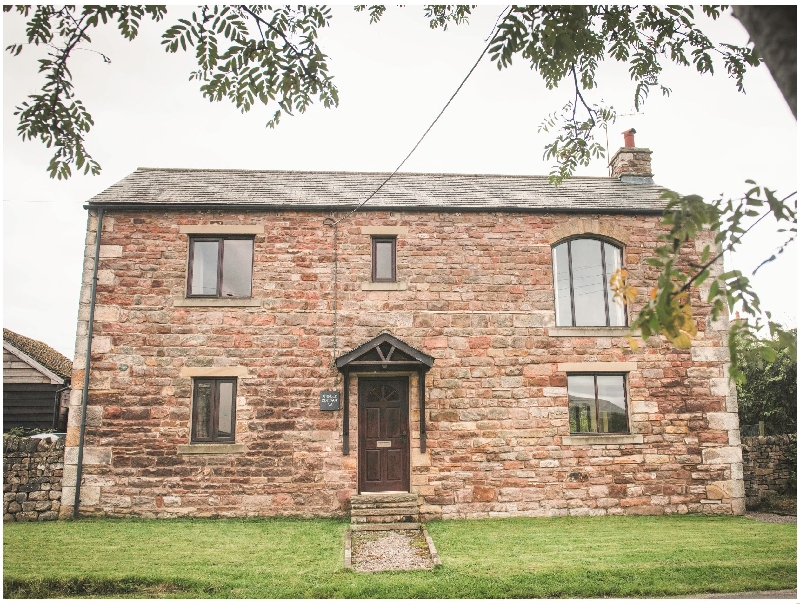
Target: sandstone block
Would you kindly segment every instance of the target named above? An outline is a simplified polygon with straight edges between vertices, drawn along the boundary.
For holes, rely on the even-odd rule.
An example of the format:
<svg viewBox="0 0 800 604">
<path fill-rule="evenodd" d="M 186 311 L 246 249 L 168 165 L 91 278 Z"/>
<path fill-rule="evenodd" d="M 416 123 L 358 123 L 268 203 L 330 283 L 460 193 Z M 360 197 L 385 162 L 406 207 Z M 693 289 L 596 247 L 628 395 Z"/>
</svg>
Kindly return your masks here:
<svg viewBox="0 0 800 604">
<path fill-rule="evenodd" d="M 720 447 L 704 448 L 702 452 L 703 464 L 708 465 L 716 465 L 738 463 L 742 463 L 742 452 L 740 447 L 732 447 Z"/>
<path fill-rule="evenodd" d="M 720 378 L 714 378 L 710 379 L 711 394 L 717 396 L 729 396 L 733 392 L 735 392 L 735 385 L 730 377 L 724 377 Z"/>
<path fill-rule="evenodd" d="M 631 404 L 631 409 L 633 413 L 648 414 L 654 413 L 658 413 L 658 403 L 654 401 L 633 401 Z"/>
<path fill-rule="evenodd" d="M 739 430 L 739 422 L 738 415 L 734 413 L 710 412 L 706 414 L 709 429 L 716 430 Z"/>
<path fill-rule="evenodd" d="M 723 346 L 717 347 L 704 347 L 692 346 L 691 351 L 691 357 L 693 361 L 717 361 L 719 362 L 728 361 L 730 357 L 728 348 Z"/>
<path fill-rule="evenodd" d="M 86 446 L 83 452 L 83 465 L 111 465 L 112 451 L 111 447 L 90 447 Z M 78 447 L 70 447 L 65 450 L 65 464 L 75 465 L 78 461 Z"/>
</svg>

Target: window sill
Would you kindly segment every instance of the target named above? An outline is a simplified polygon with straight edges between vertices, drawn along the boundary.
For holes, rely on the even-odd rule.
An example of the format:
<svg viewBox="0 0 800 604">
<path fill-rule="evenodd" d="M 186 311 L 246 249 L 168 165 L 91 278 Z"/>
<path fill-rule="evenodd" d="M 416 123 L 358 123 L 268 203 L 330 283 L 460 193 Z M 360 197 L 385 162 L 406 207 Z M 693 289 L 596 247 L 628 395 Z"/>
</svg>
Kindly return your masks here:
<svg viewBox="0 0 800 604">
<path fill-rule="evenodd" d="M 202 454 L 233 454 L 246 452 L 246 448 L 244 444 L 224 443 L 197 443 L 199 444 L 178 445 L 177 452 L 179 455 Z"/>
<path fill-rule="evenodd" d="M 599 435 L 573 436 L 566 436 L 562 437 L 562 445 L 605 445 L 628 444 L 643 444 L 643 435 L 639 434 L 597 434 Z"/>
<path fill-rule="evenodd" d="M 172 302 L 174 307 L 258 307 L 262 306 L 262 300 L 259 298 L 186 298 L 182 299 L 176 299 Z"/>
<path fill-rule="evenodd" d="M 556 337 L 590 337 L 599 336 L 599 337 L 620 336 L 619 337 L 628 335 L 630 331 L 628 327 L 604 327 L 553 327 L 548 329 L 548 335 Z M 638 335 L 635 331 L 634 335 Z"/>
<path fill-rule="evenodd" d="M 407 290 L 407 282 L 366 282 L 361 284 L 361 289 L 367 291 L 403 291 Z"/>
</svg>

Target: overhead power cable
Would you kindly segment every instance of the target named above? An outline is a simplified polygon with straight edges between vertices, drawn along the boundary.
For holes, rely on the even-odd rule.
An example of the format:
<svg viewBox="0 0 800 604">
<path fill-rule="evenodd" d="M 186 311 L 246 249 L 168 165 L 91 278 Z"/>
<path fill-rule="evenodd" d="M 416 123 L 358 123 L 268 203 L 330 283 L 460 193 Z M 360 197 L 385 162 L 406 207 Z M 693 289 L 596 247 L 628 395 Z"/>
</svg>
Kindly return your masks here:
<svg viewBox="0 0 800 604">
<path fill-rule="evenodd" d="M 488 42 L 474 64 L 445 105 L 411 150 L 390 175 L 369 195 L 359 204 L 353 209 L 340 219 L 335 221 L 331 218 L 326 218 L 324 222 L 326 226 L 334 227 L 357 212 L 377 194 L 402 167 L 416 150 L 446 110 L 465 84 L 487 52 L 492 44 L 497 26 L 502 20 L 502 12 L 500 18 L 499 16 L 488 38 Z"/>
</svg>

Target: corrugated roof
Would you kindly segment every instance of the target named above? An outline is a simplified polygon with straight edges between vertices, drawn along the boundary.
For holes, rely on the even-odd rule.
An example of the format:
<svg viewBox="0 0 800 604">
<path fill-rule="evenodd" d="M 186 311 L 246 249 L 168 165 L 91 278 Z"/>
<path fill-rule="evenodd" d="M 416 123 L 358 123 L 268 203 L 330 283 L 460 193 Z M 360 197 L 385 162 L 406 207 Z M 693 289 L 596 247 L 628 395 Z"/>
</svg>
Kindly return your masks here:
<svg viewBox="0 0 800 604">
<path fill-rule="evenodd" d="M 149 206 L 225 206 L 255 209 L 346 210 L 358 205 L 385 180 L 389 173 L 273 171 L 140 168 L 88 201 L 90 206 L 145 208 Z M 363 209 L 471 211 L 626 212 L 661 212 L 666 204 L 660 197 L 663 188 L 654 184 L 636 184 L 613 178 L 591 177 L 572 177 L 556 188 L 544 176 L 397 173 Z"/>
<path fill-rule="evenodd" d="M 49 370 L 63 378 L 71 378 L 72 368 L 72 361 L 54 349 L 42 342 L 16 333 L 5 328 L 3 330 L 3 340 L 7 342 Z"/>
</svg>

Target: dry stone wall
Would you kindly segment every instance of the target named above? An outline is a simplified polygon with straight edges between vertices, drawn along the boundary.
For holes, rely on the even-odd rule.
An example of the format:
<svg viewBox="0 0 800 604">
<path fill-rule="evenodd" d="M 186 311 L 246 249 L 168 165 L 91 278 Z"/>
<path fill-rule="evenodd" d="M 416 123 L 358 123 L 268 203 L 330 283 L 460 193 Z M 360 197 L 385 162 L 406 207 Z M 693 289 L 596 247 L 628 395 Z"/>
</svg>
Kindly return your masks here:
<svg viewBox="0 0 800 604">
<path fill-rule="evenodd" d="M 305 212 L 206 212 L 109 212 L 104 220 L 100 257 L 81 502 L 83 513 L 114 516 L 345 515 L 350 496 L 357 492 L 357 375 L 351 376 L 350 454 L 342 455 L 343 412 L 319 411 L 320 390 L 342 390 L 342 377 L 331 364 L 334 358 L 387 331 L 436 359 L 426 379 L 428 451 L 421 453 L 416 374 L 410 375 L 411 491 L 422 496 L 421 514 L 428 519 L 503 516 L 710 513 L 744 512 L 744 490 L 735 393 L 727 380 L 727 321 L 710 322 L 702 291 L 693 293 L 699 333 L 691 350 L 678 350 L 658 336 L 633 351 L 626 345 L 626 329 L 555 328 L 551 246 L 561 238 L 582 233 L 613 238 L 623 246 L 629 283 L 646 293 L 658 272 L 644 262 L 652 253 L 660 227 L 658 216 L 483 213 L 416 213 L 364 212 L 339 225 L 338 314 L 334 314 L 333 232 L 322 224 L 323 215 Z M 187 225 L 256 225 L 253 294 L 256 307 L 186 306 Z M 582 439 L 569 436 L 566 370 L 577 365 L 586 368 L 625 367 L 631 435 Z M 236 450 L 196 453 L 189 448 L 192 378 L 198 371 L 237 372 Z M 397 228 L 397 282 L 391 290 L 376 290 L 370 282 L 370 231 L 387 227 Z M 90 217 L 73 382 L 82 384 L 96 218 Z M 72 393 L 65 465 L 65 503 L 74 497 L 81 390 Z M 705 239 L 686 249 L 688 261 L 698 261 Z"/>
<path fill-rule="evenodd" d="M 747 506 L 755 506 L 763 499 L 771 495 L 784 495 L 788 493 L 796 493 L 797 447 L 797 434 L 792 434 L 758 437 L 747 437 L 742 440 L 742 449 L 744 465 L 744 483 Z"/>
<path fill-rule="evenodd" d="M 64 446 L 64 437 L 53 441 L 43 438 L 28 438 L 3 435 L 4 451 L 4 485 L 3 522 L 58 520 L 61 504 Z"/>
</svg>

